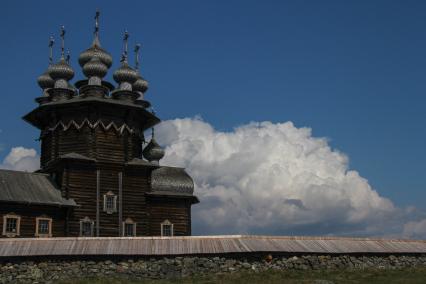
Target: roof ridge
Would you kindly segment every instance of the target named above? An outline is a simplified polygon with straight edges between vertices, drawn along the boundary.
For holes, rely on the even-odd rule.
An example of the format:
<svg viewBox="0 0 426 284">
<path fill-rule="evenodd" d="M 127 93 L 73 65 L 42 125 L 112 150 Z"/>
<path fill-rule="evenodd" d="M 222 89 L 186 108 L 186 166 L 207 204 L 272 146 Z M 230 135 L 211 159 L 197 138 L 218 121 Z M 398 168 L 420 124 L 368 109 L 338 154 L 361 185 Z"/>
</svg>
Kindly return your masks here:
<svg viewBox="0 0 426 284">
<path fill-rule="evenodd" d="M 48 176 L 50 175 L 46 173 L 34 172 L 21 171 L 8 169 L 1 169 L 0 167 L 0 171 L 9 172 L 11 172 L 23 174 L 28 174 L 41 175 Z"/>
</svg>

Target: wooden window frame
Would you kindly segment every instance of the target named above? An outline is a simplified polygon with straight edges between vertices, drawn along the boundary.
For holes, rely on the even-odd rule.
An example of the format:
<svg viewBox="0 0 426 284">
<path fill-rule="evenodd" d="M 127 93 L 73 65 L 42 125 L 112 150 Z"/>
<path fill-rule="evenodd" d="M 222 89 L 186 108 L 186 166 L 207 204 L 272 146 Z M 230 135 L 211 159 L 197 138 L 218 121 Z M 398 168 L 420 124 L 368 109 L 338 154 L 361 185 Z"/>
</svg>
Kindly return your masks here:
<svg viewBox="0 0 426 284">
<path fill-rule="evenodd" d="M 161 236 L 164 237 L 162 236 L 166 237 L 170 237 L 174 236 L 174 224 L 170 222 L 170 221 L 166 219 L 166 220 L 161 223 Z M 171 234 L 170 236 L 165 236 L 164 233 L 164 226 L 170 226 L 170 230 Z"/>
<path fill-rule="evenodd" d="M 107 193 L 103 195 L 103 211 L 107 213 L 108 214 L 112 214 L 116 212 L 117 212 L 117 197 L 113 192 L 109 191 Z M 113 198 L 113 208 L 107 208 L 107 198 Z"/>
<path fill-rule="evenodd" d="M 94 235 L 94 221 L 87 216 L 86 217 L 82 219 L 81 218 L 79 222 L 80 224 L 80 229 L 79 236 L 82 237 L 93 237 Z M 90 223 L 91 228 L 91 232 L 90 236 L 83 236 L 83 223 Z"/>
<path fill-rule="evenodd" d="M 20 230 L 21 216 L 18 215 L 14 213 L 9 213 L 3 216 L 3 228 L 2 235 L 7 237 L 12 238 L 20 235 Z M 6 231 L 7 225 L 7 219 L 16 219 L 16 231 L 15 233 Z"/>
<path fill-rule="evenodd" d="M 43 216 L 39 217 L 36 217 L 36 223 L 35 236 L 38 237 L 52 237 L 52 225 L 53 221 L 52 218 Z M 48 228 L 48 232 L 47 234 L 39 232 L 39 222 L 41 221 L 48 221 L 49 223 Z"/>
<path fill-rule="evenodd" d="M 122 221 L 122 228 L 123 228 L 122 232 L 122 236 L 125 237 L 136 237 L 136 229 L 137 223 L 132 220 L 131 218 L 127 218 L 123 223 Z M 125 236 L 125 228 L 126 224 L 130 224 L 133 225 L 133 235 L 131 236 Z"/>
</svg>

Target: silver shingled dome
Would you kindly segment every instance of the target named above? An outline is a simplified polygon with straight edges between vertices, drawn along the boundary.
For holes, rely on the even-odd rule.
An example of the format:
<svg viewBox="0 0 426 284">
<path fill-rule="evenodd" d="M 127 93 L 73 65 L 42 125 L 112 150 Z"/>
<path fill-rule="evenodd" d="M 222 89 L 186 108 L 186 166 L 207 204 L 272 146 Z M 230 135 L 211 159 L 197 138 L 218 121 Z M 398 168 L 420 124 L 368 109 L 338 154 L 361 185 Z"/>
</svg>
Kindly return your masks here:
<svg viewBox="0 0 426 284">
<path fill-rule="evenodd" d="M 148 83 L 142 76 L 138 75 L 138 79 L 134 82 L 132 86 L 133 86 L 133 91 L 145 93 L 148 89 L 149 85 Z"/>
<path fill-rule="evenodd" d="M 65 79 L 67 81 L 71 80 L 74 76 L 74 72 L 70 65 L 68 64 L 64 58 L 61 58 L 59 62 L 55 64 L 52 64 L 48 69 L 48 71 L 50 75 L 53 80 Z"/>
<path fill-rule="evenodd" d="M 121 67 L 116 70 L 113 75 L 114 80 L 118 83 L 127 82 L 131 84 L 132 84 L 138 79 L 138 75 L 136 71 L 132 68 L 130 67 L 126 61 L 123 61 Z"/>
<path fill-rule="evenodd" d="M 165 154 L 165 152 L 163 148 L 158 144 L 154 138 L 152 138 L 150 142 L 148 144 L 144 149 L 142 155 L 149 161 L 157 161 L 157 162 L 163 158 Z"/>
<path fill-rule="evenodd" d="M 49 71 L 47 71 L 45 72 L 37 78 L 37 82 L 41 89 L 46 90 L 44 89 L 53 88 L 54 86 L 54 81 L 51 76 L 50 77 Z"/>
<path fill-rule="evenodd" d="M 112 56 L 106 51 L 102 48 L 101 47 L 98 38 L 95 38 L 95 39 L 91 47 L 81 53 L 78 60 L 81 67 L 84 67 L 85 64 L 89 62 L 92 58 L 97 57 L 99 58 L 101 62 L 105 64 L 108 68 L 110 68 L 112 64 Z"/>
<path fill-rule="evenodd" d="M 90 58 L 92 59 L 85 64 L 84 63 L 83 69 L 83 73 L 88 77 L 97 77 L 102 78 L 107 74 L 108 68 L 97 56 Z"/>
</svg>

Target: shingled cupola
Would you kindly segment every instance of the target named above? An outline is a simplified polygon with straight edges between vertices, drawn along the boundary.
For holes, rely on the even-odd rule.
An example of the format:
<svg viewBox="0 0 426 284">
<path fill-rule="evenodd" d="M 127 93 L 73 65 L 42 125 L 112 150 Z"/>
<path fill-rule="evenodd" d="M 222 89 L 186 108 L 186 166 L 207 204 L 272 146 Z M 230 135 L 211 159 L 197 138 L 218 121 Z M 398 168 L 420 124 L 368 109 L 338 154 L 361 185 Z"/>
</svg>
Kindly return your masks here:
<svg viewBox="0 0 426 284">
<path fill-rule="evenodd" d="M 82 68 L 87 63 L 96 57 L 104 64 L 109 68 L 110 68 L 113 62 L 112 60 L 112 56 L 105 50 L 101 47 L 101 45 L 99 37 L 99 20 L 100 12 L 98 11 L 96 12 L 95 21 L 94 38 L 91 46 L 86 50 L 81 53 L 78 59 L 79 64 Z"/>
<path fill-rule="evenodd" d="M 143 156 L 149 161 L 157 165 L 159 165 L 159 161 L 164 157 L 165 153 L 164 149 L 159 145 L 155 139 L 154 134 L 154 128 L 152 128 L 152 136 L 150 141 L 143 151 Z"/>
<path fill-rule="evenodd" d="M 54 160 L 64 155 L 74 152 L 92 159 L 111 161 L 127 162 L 135 158 L 142 158 L 142 143 L 144 139 L 144 131 L 160 122 L 159 118 L 146 109 L 150 107 L 150 102 L 144 100 L 141 96 L 141 89 L 137 83 L 133 91 L 133 85 L 140 77 L 137 71 L 128 65 L 128 45 L 129 33 L 125 32 L 123 40 L 123 49 L 120 66 L 113 74 L 114 80 L 118 83 L 117 87 L 103 79 L 106 75 L 113 62 L 112 56 L 101 46 L 99 35 L 99 12 L 96 12 L 94 38 L 91 46 L 80 54 L 78 60 L 83 72 L 88 79 L 77 81 L 74 87 L 69 81 L 74 77 L 74 72 L 69 63 L 69 58 L 65 58 L 65 28 L 61 26 L 61 55 L 59 61 L 53 65 L 53 39 L 49 43 L 50 51 L 48 71 L 38 78 L 38 82 L 43 91 L 43 95 L 35 100 L 40 104 L 38 108 L 26 115 L 24 119 L 41 130 L 41 164 L 42 168 Z M 114 131 L 114 136 L 106 134 Z"/>
<path fill-rule="evenodd" d="M 36 98 L 36 100 L 39 104 L 43 104 L 49 101 L 48 94 L 48 90 L 54 87 L 55 82 L 52 78 L 50 74 L 50 68 L 53 63 L 53 48 L 54 40 L 52 36 L 49 39 L 49 63 L 48 68 L 43 74 L 39 76 L 37 80 L 38 84 L 42 90 L 42 92 L 43 92 L 41 97 Z"/>
<path fill-rule="evenodd" d="M 133 84 L 138 78 L 138 74 L 133 68 L 129 66 L 128 61 L 128 44 L 129 32 L 125 31 L 123 39 L 123 51 L 120 62 L 121 62 L 121 66 L 113 73 L 114 80 L 118 83 L 118 87 L 112 92 L 112 96 L 117 99 L 124 100 L 128 100 L 133 102 L 140 96 L 135 92 L 133 90 Z"/>
<path fill-rule="evenodd" d="M 53 102 L 54 101 L 58 101 L 68 99 L 74 94 L 74 89 L 72 85 L 70 86 L 69 82 L 74 76 L 74 71 L 69 64 L 69 59 L 65 59 L 65 29 L 62 25 L 60 34 L 61 38 L 61 56 L 58 62 L 49 66 L 48 71 L 50 76 L 54 81 L 54 87 L 48 90 L 48 92 Z"/>
<path fill-rule="evenodd" d="M 135 53 L 135 69 L 138 74 L 137 80 L 134 82 L 132 86 L 134 91 L 136 91 L 139 95 L 139 99 L 143 100 L 145 92 L 148 90 L 148 82 L 144 79 L 140 73 L 139 68 L 140 63 L 139 60 L 139 53 L 141 46 L 140 44 L 136 44 L 134 51 Z"/>
<path fill-rule="evenodd" d="M 129 65 L 128 54 L 129 32 L 124 33 L 121 59 L 118 67 L 113 74 L 116 86 L 104 79 L 113 63 L 113 57 L 101 46 L 99 36 L 99 21 L 100 13 L 96 11 L 94 37 L 91 46 L 79 55 L 78 62 L 86 78 L 73 84 L 74 71 L 70 63 L 70 57 L 65 55 L 65 29 L 62 25 L 60 32 L 61 43 L 59 60 L 54 64 L 53 51 L 54 42 L 53 37 L 49 40 L 49 63 L 47 71 L 40 76 L 37 81 L 42 91 L 42 95 L 36 98 L 38 106 L 22 118 L 40 130 L 41 154 L 39 176 L 33 177 L 31 173 L 26 176 L 28 181 L 51 180 L 50 192 L 54 186 L 60 195 L 60 203 L 53 203 L 61 207 L 58 214 L 47 219 L 53 226 L 53 236 L 108 236 L 161 235 L 165 232 L 169 235 L 191 235 L 191 205 L 200 202 L 193 194 L 194 184 L 189 175 L 181 168 L 167 167 L 159 164 L 165 153 L 154 137 L 154 126 L 161 121 L 150 109 L 151 104 L 143 98 L 148 88 L 148 83 L 141 75 L 139 69 L 139 58 L 140 44 L 135 45 L 135 68 Z M 31 211 L 12 204 L 13 200 L 6 200 L 11 204 L 8 208 L 15 216 L 24 215 Z M 152 127 L 152 136 L 150 142 L 144 147 L 144 132 Z M 55 210 L 45 210 L 40 206 L 32 209 L 40 212 L 40 216 L 51 215 Z M 43 188 L 35 187 L 41 197 Z M 0 202 L 2 199 L 2 185 L 0 183 Z M 45 206 L 53 206 L 51 201 L 47 200 Z M 25 222 L 30 219 L 26 217 L 18 220 Z M 21 223 L 26 229 L 32 225 Z M 18 236 L 30 236 L 26 232 Z"/>
</svg>

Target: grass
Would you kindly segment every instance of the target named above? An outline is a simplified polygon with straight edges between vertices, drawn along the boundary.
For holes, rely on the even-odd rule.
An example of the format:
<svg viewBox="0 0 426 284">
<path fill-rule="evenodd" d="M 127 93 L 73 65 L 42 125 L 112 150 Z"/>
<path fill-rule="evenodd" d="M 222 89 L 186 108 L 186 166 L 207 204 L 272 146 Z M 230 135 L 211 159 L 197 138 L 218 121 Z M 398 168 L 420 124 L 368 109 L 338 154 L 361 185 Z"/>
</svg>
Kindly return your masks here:
<svg viewBox="0 0 426 284">
<path fill-rule="evenodd" d="M 197 283 L 204 284 L 232 284 L 243 284 L 260 283 L 264 284 L 287 283 L 291 284 L 296 283 L 313 283 L 317 284 L 346 283 L 370 283 L 377 284 L 381 283 L 385 284 L 392 283 L 426 283 L 426 268 L 417 268 L 415 269 L 393 270 L 373 270 L 351 271 L 344 270 L 338 271 L 269 271 L 258 273 L 248 272 L 230 273 L 219 275 L 200 276 L 192 278 L 187 278 L 164 280 L 131 280 L 116 278 L 83 279 L 64 282 L 59 283 L 66 284 L 120 284 L 129 283 L 134 284 L 138 283 L 151 284 L 164 284 L 168 283 L 183 284 L 193 284 Z"/>
</svg>

